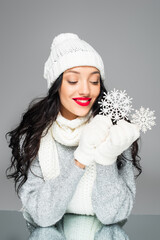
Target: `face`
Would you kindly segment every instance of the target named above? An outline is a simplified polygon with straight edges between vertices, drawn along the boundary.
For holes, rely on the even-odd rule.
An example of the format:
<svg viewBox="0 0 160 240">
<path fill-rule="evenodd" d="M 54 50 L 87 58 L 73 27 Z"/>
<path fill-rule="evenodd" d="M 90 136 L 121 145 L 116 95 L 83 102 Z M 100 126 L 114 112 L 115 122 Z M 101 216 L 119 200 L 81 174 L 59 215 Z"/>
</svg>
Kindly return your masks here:
<svg viewBox="0 0 160 240">
<path fill-rule="evenodd" d="M 63 117 L 67 119 L 72 120 L 78 117 L 82 117 L 88 114 L 100 92 L 100 72 L 97 68 L 89 66 L 77 66 L 79 67 L 74 67 L 66 70 L 63 74 L 63 77 L 61 86 L 59 90 L 60 104 L 60 111 Z"/>
</svg>

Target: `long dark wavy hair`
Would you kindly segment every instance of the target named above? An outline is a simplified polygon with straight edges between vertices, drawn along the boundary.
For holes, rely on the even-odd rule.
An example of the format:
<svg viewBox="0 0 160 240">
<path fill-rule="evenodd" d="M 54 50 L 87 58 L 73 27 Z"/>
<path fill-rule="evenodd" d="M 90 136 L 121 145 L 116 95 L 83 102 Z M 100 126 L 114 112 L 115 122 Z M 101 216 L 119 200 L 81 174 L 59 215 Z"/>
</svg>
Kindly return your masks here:
<svg viewBox="0 0 160 240">
<path fill-rule="evenodd" d="M 56 80 L 52 85 L 48 91 L 47 95 L 45 97 L 37 98 L 33 99 L 30 104 L 26 112 L 22 114 L 22 117 L 20 123 L 13 131 L 7 132 L 5 136 L 8 141 L 8 145 L 12 150 L 11 162 L 10 166 L 6 170 L 6 175 L 8 179 L 13 177 L 15 185 L 15 191 L 18 193 L 22 185 L 26 182 L 27 178 L 27 173 L 33 160 L 34 160 L 38 152 L 43 131 L 46 129 L 45 135 L 47 133 L 49 128 L 56 119 L 60 109 L 60 100 L 58 91 L 61 85 L 63 77 L 63 72 Z M 117 161 L 117 166 L 119 170 L 122 166 L 124 161 L 128 160 L 133 162 L 134 167 L 140 172 L 135 176 L 136 178 L 141 174 L 142 170 L 139 162 L 141 159 L 138 155 L 139 148 L 138 139 L 131 145 L 131 151 L 132 159 L 128 159 L 122 154 L 118 156 Z M 100 110 L 100 106 L 98 102 L 102 99 L 103 93 L 107 91 L 101 79 L 100 80 L 100 93 L 92 107 L 92 115 L 93 117 L 98 114 Z M 131 120 L 124 119 L 129 122 Z M 12 173 L 7 173 L 12 171 Z"/>
</svg>

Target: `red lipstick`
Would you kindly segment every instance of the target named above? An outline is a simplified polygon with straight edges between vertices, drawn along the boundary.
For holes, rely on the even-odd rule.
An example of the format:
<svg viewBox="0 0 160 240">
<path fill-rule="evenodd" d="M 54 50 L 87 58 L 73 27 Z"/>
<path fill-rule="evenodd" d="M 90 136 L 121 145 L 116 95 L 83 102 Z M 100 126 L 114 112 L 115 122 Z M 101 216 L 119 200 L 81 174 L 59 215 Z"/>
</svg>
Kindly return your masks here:
<svg viewBox="0 0 160 240">
<path fill-rule="evenodd" d="M 72 98 L 75 102 L 81 106 L 88 106 L 90 104 L 91 98 L 85 98 L 79 97 L 81 98 Z"/>
</svg>

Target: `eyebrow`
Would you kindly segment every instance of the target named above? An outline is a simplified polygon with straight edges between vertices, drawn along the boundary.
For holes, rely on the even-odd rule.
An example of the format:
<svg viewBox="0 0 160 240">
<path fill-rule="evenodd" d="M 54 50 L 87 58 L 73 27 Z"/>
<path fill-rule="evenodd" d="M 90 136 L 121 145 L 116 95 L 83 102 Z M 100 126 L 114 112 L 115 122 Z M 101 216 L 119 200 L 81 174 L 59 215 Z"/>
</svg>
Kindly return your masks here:
<svg viewBox="0 0 160 240">
<path fill-rule="evenodd" d="M 78 74 L 79 74 L 81 73 L 73 70 L 69 70 L 71 71 L 64 72 L 67 73 L 72 72 Z M 99 71 L 95 71 L 91 73 L 90 74 L 90 75 L 98 73 L 99 74 L 101 73 Z"/>
</svg>

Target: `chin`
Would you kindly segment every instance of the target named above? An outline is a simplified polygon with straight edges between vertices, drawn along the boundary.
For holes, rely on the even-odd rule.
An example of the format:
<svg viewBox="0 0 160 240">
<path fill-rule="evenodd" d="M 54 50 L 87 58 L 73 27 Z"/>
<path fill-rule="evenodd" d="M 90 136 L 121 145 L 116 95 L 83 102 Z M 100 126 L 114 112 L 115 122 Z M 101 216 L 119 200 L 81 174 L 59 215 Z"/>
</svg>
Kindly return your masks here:
<svg viewBox="0 0 160 240">
<path fill-rule="evenodd" d="M 90 109 L 87 111 L 85 111 L 80 113 L 80 112 L 74 114 L 77 115 L 77 117 L 83 117 L 87 115 L 89 113 Z"/>
</svg>

